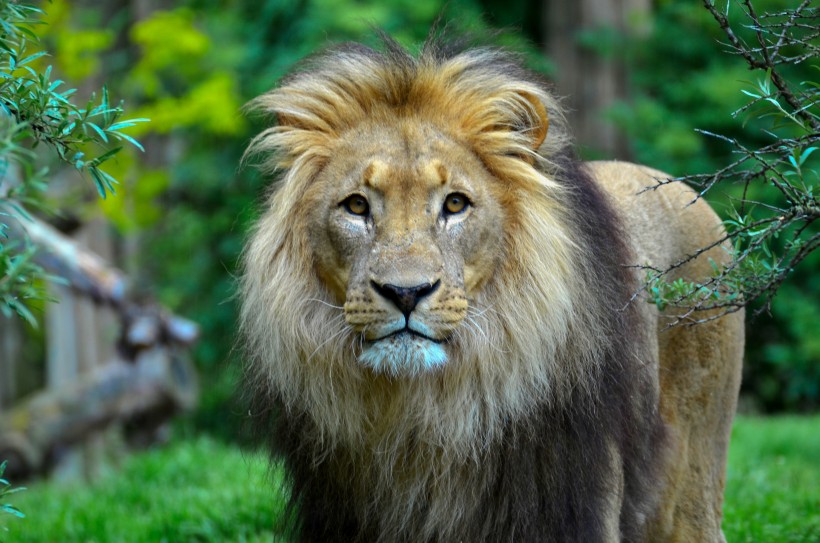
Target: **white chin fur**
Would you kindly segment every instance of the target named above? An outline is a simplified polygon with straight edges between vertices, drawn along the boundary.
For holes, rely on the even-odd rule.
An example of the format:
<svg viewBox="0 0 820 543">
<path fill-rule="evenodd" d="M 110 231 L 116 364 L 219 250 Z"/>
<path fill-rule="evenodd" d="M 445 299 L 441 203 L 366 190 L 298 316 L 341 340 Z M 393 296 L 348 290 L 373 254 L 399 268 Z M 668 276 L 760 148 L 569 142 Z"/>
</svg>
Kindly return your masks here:
<svg viewBox="0 0 820 543">
<path fill-rule="evenodd" d="M 447 362 L 447 356 L 443 347 L 439 343 L 408 333 L 401 333 L 365 345 L 359 358 L 359 362 L 377 372 L 397 376 L 412 376 L 431 371 L 441 366 Z"/>
</svg>

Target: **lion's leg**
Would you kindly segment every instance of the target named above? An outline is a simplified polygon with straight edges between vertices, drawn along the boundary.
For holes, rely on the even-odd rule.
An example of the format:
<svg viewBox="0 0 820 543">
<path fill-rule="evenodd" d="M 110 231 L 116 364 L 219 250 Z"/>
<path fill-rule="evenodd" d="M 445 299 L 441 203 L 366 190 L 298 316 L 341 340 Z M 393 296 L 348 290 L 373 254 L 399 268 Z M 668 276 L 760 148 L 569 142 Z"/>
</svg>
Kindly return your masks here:
<svg viewBox="0 0 820 543">
<path fill-rule="evenodd" d="M 667 477 L 658 516 L 650 524 L 648 541 L 691 542 L 722 542 L 721 522 L 728 444 L 741 376 L 744 319 L 741 312 L 711 322 L 695 326 L 680 326 L 659 332 L 661 397 L 661 412 L 670 432 L 670 449 L 666 473 Z"/>
</svg>

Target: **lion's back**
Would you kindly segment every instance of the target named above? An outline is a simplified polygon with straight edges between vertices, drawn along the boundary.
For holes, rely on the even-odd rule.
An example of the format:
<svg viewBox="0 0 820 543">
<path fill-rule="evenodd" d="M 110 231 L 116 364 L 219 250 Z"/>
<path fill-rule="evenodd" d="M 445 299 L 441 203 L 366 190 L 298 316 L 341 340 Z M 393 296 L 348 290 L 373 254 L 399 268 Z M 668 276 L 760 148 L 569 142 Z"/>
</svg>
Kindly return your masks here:
<svg viewBox="0 0 820 543">
<path fill-rule="evenodd" d="M 595 161 L 587 164 L 592 176 L 611 198 L 615 206 L 620 213 L 640 265 L 648 265 L 658 269 L 664 269 L 723 236 L 724 230 L 719 217 L 704 200 L 697 198 L 697 193 L 683 183 L 673 183 L 655 188 L 659 181 L 664 181 L 671 176 L 657 170 L 625 162 L 609 161 Z M 716 247 L 694 262 L 685 267 L 678 276 L 688 277 L 692 280 L 708 275 L 712 269 L 708 262 L 710 258 L 720 263 L 727 261 L 729 255 L 724 248 Z"/>
</svg>

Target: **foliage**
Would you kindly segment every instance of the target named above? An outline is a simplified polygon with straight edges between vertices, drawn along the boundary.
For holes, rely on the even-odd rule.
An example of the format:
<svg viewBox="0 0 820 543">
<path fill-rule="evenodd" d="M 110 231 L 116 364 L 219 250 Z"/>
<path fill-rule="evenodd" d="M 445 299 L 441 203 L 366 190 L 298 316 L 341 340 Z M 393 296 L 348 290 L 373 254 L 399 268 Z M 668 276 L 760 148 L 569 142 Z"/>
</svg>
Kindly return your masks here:
<svg viewBox="0 0 820 543">
<path fill-rule="evenodd" d="M 35 197 L 47 184 L 48 170 L 37 166 L 39 157 L 34 150 L 42 144 L 52 156 L 76 169 L 83 176 L 92 180 L 102 198 L 113 191 L 118 181 L 101 167 L 120 151 L 122 141 L 141 148 L 139 143 L 122 131 L 145 119 L 123 120 L 123 108 L 111 104 L 106 87 L 80 107 L 73 102 L 75 89 L 66 88 L 63 81 L 53 78 L 51 65 L 37 70 L 38 61 L 47 54 L 38 48 L 39 40 L 33 29 L 41 12 L 38 8 L 8 0 L 1 0 L 0 5 L 0 138 L 0 217 L 4 222 L 0 223 L 0 309 L 8 316 L 13 310 L 31 323 L 35 320 L 27 305 L 29 300 L 44 299 L 45 295 L 36 283 L 46 275 L 32 260 L 35 249 L 25 242 L 9 241 L 8 232 L 15 222 L 28 219 L 23 205 L 36 203 Z"/>
<path fill-rule="evenodd" d="M 526 0 L 397 0 L 388 4 L 377 0 L 302 0 L 298 2 L 235 3 L 224 0 L 188 0 L 171 4 L 134 23 L 120 12 L 109 13 L 65 0 L 49 2 L 48 26 L 40 37 L 54 54 L 55 69 L 64 74 L 105 75 L 113 94 L 126 97 L 133 114 L 153 120 L 132 129 L 147 149 L 144 157 L 125 150 L 105 166 L 127 189 L 101 203 L 106 214 L 127 240 L 124 266 L 139 288 L 146 285 L 169 309 L 198 319 L 203 333 L 194 355 L 203 374 L 203 407 L 194 418 L 196 424 L 235 438 L 239 415 L 227 404 L 239 372 L 239 352 L 233 349 L 236 312 L 234 277 L 244 237 L 267 183 L 252 170 L 236 171 L 244 145 L 261 127 L 243 118 L 240 105 L 268 89 L 299 60 L 329 44 L 351 39 L 375 42 L 373 27 L 382 28 L 406 44 L 419 44 L 438 15 L 462 28 L 485 31 L 484 14 L 495 24 L 523 25 L 535 42 L 541 18 L 537 4 Z M 713 171 L 732 161 L 731 148 L 695 133 L 696 127 L 733 138 L 754 149 L 770 142 L 764 119 L 749 118 L 744 126 L 714 112 L 736 110 L 745 104 L 735 82 L 750 76 L 727 55 L 716 54 L 715 41 L 722 33 L 706 11 L 691 3 L 666 1 L 656 3 L 655 32 L 633 46 L 617 48 L 628 53 L 634 77 L 635 104 L 621 104 L 610 115 L 630 136 L 638 161 L 679 173 Z M 820 283 L 810 271 L 812 262 L 803 262 L 772 308 L 774 316 L 787 316 L 778 323 L 763 316 L 756 325 L 766 330 L 751 335 L 750 368 L 769 368 L 744 377 L 746 385 L 768 409 L 809 407 L 810 369 L 817 367 L 817 348 L 794 315 L 817 315 L 812 293 L 820 298 Z M 499 39 L 525 52 L 532 65 L 543 72 L 551 67 L 539 50 L 509 33 Z M 808 80 L 812 75 L 803 64 L 788 72 L 791 80 Z M 750 185 L 748 194 L 754 199 L 769 198 Z M 767 6 L 786 6 L 786 0 L 759 0 Z M 778 363 L 764 352 L 763 339 L 771 346 Z M 739 198 L 743 192 L 725 188 Z"/>
<path fill-rule="evenodd" d="M 89 487 L 66 486 L 50 482 L 37 483 L 18 497 L 21 508 L 37 511 L 38 523 L 15 523 L 9 526 L 10 541 L 80 543 L 127 541 L 133 543 L 165 541 L 186 542 L 263 542 L 282 534 L 286 524 L 284 518 L 286 490 L 282 471 L 268 466 L 268 459 L 265 454 L 245 452 L 208 439 L 172 443 L 170 447 L 129 458 L 117 473 L 111 473 Z M 736 421 L 731 444 L 727 481 L 724 528 L 728 542 L 775 541 L 789 543 L 810 543 L 820 535 L 820 518 L 817 513 L 820 499 L 820 473 L 816 468 L 816 460 L 820 455 L 820 417 L 765 418 L 741 417 Z"/>
<path fill-rule="evenodd" d="M 18 509 L 9 503 L 4 503 L 7 497 L 7 496 L 26 489 L 21 487 L 15 488 L 5 479 L 2 478 L 5 471 L 7 463 L 5 461 L 0 464 L 0 515 L 11 515 L 18 518 L 23 518 L 26 516 Z M 5 531 L 5 527 L 0 524 L 0 528 Z"/>
<path fill-rule="evenodd" d="M 762 146 L 750 147 L 735 138 L 704 132 L 730 144 L 737 158 L 714 173 L 689 175 L 683 178 L 658 181 L 656 187 L 684 180 L 698 187 L 701 197 L 720 183 L 735 183 L 741 186 L 743 195 L 725 222 L 728 234 L 665 270 L 650 270 L 649 287 L 659 292 L 665 304 L 684 309 L 681 320 L 697 323 L 741 309 L 757 298 L 763 298 L 764 302 L 757 312 L 768 309 L 779 287 L 796 267 L 820 246 L 820 234 L 812 225 L 820 216 L 820 207 L 814 192 L 820 173 L 814 153 L 820 140 L 820 83 L 813 81 L 794 81 L 783 75 L 783 67 L 820 59 L 820 49 L 813 42 L 820 34 L 820 13 L 805 1 L 798 8 L 758 16 L 750 0 L 743 1 L 746 16 L 757 42 L 750 44 L 734 33 L 726 16 L 707 0 L 706 6 L 727 36 L 731 53 L 743 58 L 750 68 L 764 73 L 749 90 L 741 91 L 752 100 L 736 110 L 732 116 L 744 115 L 760 120 L 771 119 L 766 131 L 770 140 Z M 733 241 L 732 261 L 727 266 L 715 266 L 713 278 L 702 284 L 669 284 L 665 281 L 681 266 L 708 250 L 727 241 Z M 750 200 L 747 196 L 752 185 L 775 192 L 765 201 Z M 705 316 L 701 310 L 718 310 Z"/>
<path fill-rule="evenodd" d="M 373 27 L 383 29 L 408 45 L 423 42 L 435 18 L 444 10 L 444 20 L 458 19 L 458 25 L 481 33 L 487 29 L 477 0 L 453 0 L 446 6 L 442 0 L 398 0 L 388 5 L 377 0 L 309 0 L 298 2 L 236 3 L 219 0 L 188 0 L 150 13 L 146 18 L 132 23 L 116 14 L 104 22 L 86 13 L 95 10 L 61 0 L 53 0 L 50 12 L 58 13 L 42 38 L 54 48 L 60 70 L 74 74 L 85 64 L 84 55 L 63 53 L 63 35 L 83 36 L 102 27 L 116 35 L 110 47 L 94 50 L 113 92 L 126 97 L 135 114 L 153 120 L 135 129 L 147 149 L 144 159 L 138 161 L 123 152 L 112 170 L 127 188 L 118 198 L 102 201 L 104 212 L 126 238 L 139 240 L 139 247 L 123 265 L 138 286 L 148 285 L 163 304 L 198 321 L 203 332 L 194 356 L 204 376 L 202 406 L 195 423 L 235 437 L 238 420 L 226 403 L 235 387 L 240 355 L 233 350 L 236 315 L 234 277 L 245 234 L 267 183 L 251 169 L 236 171 L 245 145 L 260 126 L 244 119 L 240 106 L 273 86 L 299 60 L 332 43 L 350 40 L 377 42 Z M 499 39 L 520 46 L 522 40 L 508 33 Z M 543 56 L 536 52 L 527 57 L 543 68 Z"/>
</svg>

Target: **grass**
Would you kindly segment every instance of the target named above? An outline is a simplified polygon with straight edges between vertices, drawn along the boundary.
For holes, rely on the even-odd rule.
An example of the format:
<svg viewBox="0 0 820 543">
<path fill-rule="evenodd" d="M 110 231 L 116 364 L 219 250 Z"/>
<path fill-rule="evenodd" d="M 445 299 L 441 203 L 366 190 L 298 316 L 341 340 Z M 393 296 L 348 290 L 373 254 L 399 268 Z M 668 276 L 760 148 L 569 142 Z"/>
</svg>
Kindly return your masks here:
<svg viewBox="0 0 820 543">
<path fill-rule="evenodd" d="M 281 473 L 269 470 L 265 457 L 243 452 L 236 448 L 205 438 L 177 443 L 165 449 L 152 451 L 129 458 L 120 471 L 105 476 L 91 486 L 44 483 L 30 484 L 28 489 L 13 496 L 13 504 L 26 514 L 26 519 L 0 518 L 0 527 L 7 526 L 8 532 L 0 531 L 0 540 L 4 543 L 121 543 L 234 542 L 239 543 L 270 542 L 274 535 L 274 518 L 282 517 L 284 508 L 282 493 L 274 490 L 281 482 Z"/>
<path fill-rule="evenodd" d="M 820 416 L 813 417 L 741 418 L 735 424 L 730 450 L 723 527 L 728 543 L 770 542 L 775 543 L 820 543 Z"/>
<path fill-rule="evenodd" d="M 50 483 L 32 484 L 28 490 L 14 495 L 12 502 L 28 516 L 24 519 L 0 517 L 0 527 L 7 526 L 8 532 L 0 531 L 0 542 L 52 543 L 269 542 L 280 532 L 284 507 L 280 472 L 268 470 L 265 458 L 209 439 L 199 438 L 130 458 L 119 472 L 110 474 L 90 486 L 67 486 Z M 730 454 L 725 510 L 724 531 L 729 543 L 766 542 L 789 543 L 814 543 L 820 540 L 820 416 L 811 417 L 763 418 L 740 417 L 736 422 Z"/>
</svg>

